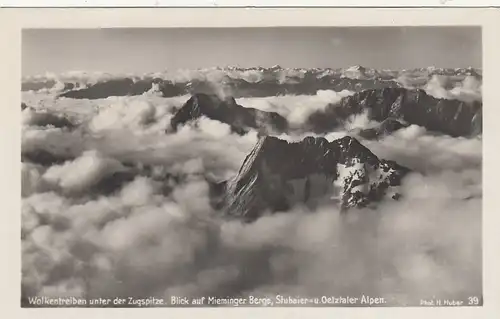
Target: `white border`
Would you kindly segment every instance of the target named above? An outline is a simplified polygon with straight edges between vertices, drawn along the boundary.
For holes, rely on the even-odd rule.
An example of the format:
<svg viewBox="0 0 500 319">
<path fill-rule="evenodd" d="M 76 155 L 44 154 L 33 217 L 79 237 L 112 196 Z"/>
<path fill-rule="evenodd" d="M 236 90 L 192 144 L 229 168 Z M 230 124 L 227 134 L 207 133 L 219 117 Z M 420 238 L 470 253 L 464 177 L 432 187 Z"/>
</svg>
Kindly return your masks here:
<svg viewBox="0 0 500 319">
<path fill-rule="evenodd" d="M 238 0 L 132 0 L 108 0 L 104 1 L 96 0 L 48 0 L 42 1 L 38 0 L 0 0 L 0 6 L 9 7 L 194 7 L 290 7 L 365 7 L 369 6 L 382 7 L 419 7 L 423 6 L 438 7 L 483 7 L 500 6 L 500 0 L 421 0 L 417 1 L 399 0 L 352 0 L 348 1 L 342 0 Z"/>
<path fill-rule="evenodd" d="M 500 63 L 500 46 L 498 42 L 500 27 L 500 10 L 490 9 L 338 9 L 295 9 L 0 9 L 0 66 L 0 93 L 3 111 L 0 120 L 0 178 L 0 192 L 3 218 L 0 224 L 0 242 L 2 255 L 0 299 L 2 304 L 2 317 L 9 318 L 29 317 L 44 318 L 107 318 L 112 315 L 118 318 L 130 318 L 135 315 L 144 317 L 175 318 L 198 316 L 209 318 L 233 317 L 244 318 L 346 318 L 383 318 L 388 317 L 428 319 L 435 318 L 500 318 L 499 304 L 500 296 L 498 289 L 500 262 L 499 249 L 500 245 L 498 228 L 500 200 L 498 190 L 500 153 L 495 135 L 499 133 L 500 107 Z M 432 25 L 481 25 L 483 29 L 483 48 L 484 158 L 484 176 L 483 207 L 484 294 L 485 306 L 478 308 L 265 308 L 245 309 L 239 308 L 221 309 L 20 309 L 20 302 L 20 144 L 20 86 L 21 28 L 31 27 L 58 28 L 135 27 L 225 27 L 306 26 L 349 26 Z"/>
</svg>

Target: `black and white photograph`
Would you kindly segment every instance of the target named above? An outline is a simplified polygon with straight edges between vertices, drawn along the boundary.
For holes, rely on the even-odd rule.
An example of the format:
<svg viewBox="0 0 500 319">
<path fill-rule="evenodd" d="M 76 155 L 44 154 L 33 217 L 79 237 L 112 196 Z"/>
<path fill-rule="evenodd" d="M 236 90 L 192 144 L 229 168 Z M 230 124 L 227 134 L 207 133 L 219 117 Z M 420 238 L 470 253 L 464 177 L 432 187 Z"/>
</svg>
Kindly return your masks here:
<svg viewBox="0 0 500 319">
<path fill-rule="evenodd" d="M 25 28 L 21 36 L 21 308 L 273 307 L 466 307 L 483 305 L 482 184 L 482 122 L 483 48 L 481 26 L 358 26 L 207 28 Z"/>
</svg>

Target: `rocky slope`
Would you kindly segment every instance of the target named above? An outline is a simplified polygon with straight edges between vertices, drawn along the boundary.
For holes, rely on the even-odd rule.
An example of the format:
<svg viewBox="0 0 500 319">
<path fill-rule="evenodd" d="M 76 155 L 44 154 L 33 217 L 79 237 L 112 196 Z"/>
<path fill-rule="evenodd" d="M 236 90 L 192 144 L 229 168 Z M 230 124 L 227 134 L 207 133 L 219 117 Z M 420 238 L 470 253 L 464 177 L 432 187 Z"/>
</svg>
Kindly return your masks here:
<svg viewBox="0 0 500 319">
<path fill-rule="evenodd" d="M 292 143 L 270 136 L 260 137 L 260 139 L 243 163 L 236 177 L 227 183 L 226 190 L 225 207 L 228 215 L 241 217 L 247 220 L 253 220 L 267 212 L 287 211 L 297 204 L 303 204 L 312 208 L 325 202 L 340 206 L 343 211 L 355 207 L 364 207 L 387 196 L 397 199 L 400 195 L 396 192 L 403 176 L 410 170 L 392 161 L 381 160 L 353 137 L 346 137 L 330 142 L 323 138 L 306 137 L 302 142 Z"/>
<path fill-rule="evenodd" d="M 309 118 L 307 122 L 308 129 L 318 133 L 326 133 L 343 124 L 346 119 L 353 115 L 368 111 L 370 119 L 381 122 L 389 118 L 401 119 L 410 124 L 422 126 L 429 130 L 443 133 L 454 137 L 463 136 L 470 136 L 480 134 L 482 130 L 482 102 L 467 103 L 457 100 L 434 98 L 421 89 L 413 90 L 398 88 L 385 88 L 376 90 L 374 89 L 366 90 L 344 98 L 339 103 L 328 105 L 324 111 L 313 113 Z"/>
<path fill-rule="evenodd" d="M 288 123 L 286 119 L 277 113 L 273 112 L 267 112 L 251 108 L 246 108 L 237 104 L 233 97 L 223 99 L 215 95 L 199 93 L 192 96 L 176 113 L 171 120 L 171 128 L 174 132 L 180 126 L 186 123 L 197 119 L 204 116 L 230 125 L 232 130 L 240 134 L 244 134 L 250 129 L 257 129 L 264 133 L 275 132 L 282 132 L 286 131 L 288 127 Z"/>
<path fill-rule="evenodd" d="M 397 87 L 402 86 L 391 80 L 373 80 L 361 78 L 347 78 L 329 77 L 317 78 L 316 75 L 307 74 L 304 76 L 296 79 L 292 77 L 286 82 L 282 82 L 278 79 L 265 79 L 254 82 L 250 82 L 243 79 L 235 79 L 227 77 L 216 83 L 205 80 L 193 80 L 182 83 L 176 83 L 166 80 L 155 78 L 149 78 L 138 80 L 127 78 L 110 79 L 81 88 L 77 88 L 71 83 L 64 83 L 60 97 L 79 99 L 100 99 L 112 96 L 133 96 L 143 94 L 155 88 L 164 97 L 173 97 L 187 94 L 206 93 L 211 94 L 219 90 L 225 90 L 231 93 L 235 98 L 246 97 L 263 97 L 281 95 L 314 95 L 319 90 L 329 90 L 340 91 L 344 90 L 355 91 L 372 88 Z M 38 88 L 35 84 L 31 85 L 26 84 L 24 88 Z"/>
</svg>

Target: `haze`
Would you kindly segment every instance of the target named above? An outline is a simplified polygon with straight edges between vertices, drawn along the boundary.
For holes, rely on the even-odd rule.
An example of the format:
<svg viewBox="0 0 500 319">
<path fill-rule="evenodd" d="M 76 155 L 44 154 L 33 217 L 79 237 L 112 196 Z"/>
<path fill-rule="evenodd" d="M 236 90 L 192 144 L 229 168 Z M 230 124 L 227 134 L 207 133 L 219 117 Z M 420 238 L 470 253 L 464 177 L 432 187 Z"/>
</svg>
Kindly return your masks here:
<svg viewBox="0 0 500 319">
<path fill-rule="evenodd" d="M 481 67 L 481 27 L 342 27 L 302 28 L 172 29 L 31 29 L 23 31 L 22 52 L 22 75 L 35 75 L 50 72 L 57 73 L 69 71 L 97 71 L 113 73 L 141 73 L 161 71 L 167 69 L 188 69 L 221 66 L 239 66 L 243 67 L 280 65 L 284 67 L 344 67 L 359 65 L 380 69 L 405 69 L 430 66 L 456 68 L 461 67 Z"/>
</svg>

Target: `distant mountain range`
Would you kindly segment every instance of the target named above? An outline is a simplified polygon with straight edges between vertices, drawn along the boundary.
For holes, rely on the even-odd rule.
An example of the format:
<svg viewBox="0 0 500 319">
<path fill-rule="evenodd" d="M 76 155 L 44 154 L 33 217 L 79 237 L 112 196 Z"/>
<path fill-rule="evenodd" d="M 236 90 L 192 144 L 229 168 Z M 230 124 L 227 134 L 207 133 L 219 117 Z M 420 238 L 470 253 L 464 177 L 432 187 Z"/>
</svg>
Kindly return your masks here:
<svg viewBox="0 0 500 319">
<path fill-rule="evenodd" d="M 152 92 L 167 97 L 198 93 L 213 93 L 218 90 L 224 90 L 230 95 L 236 98 L 243 97 L 259 97 L 291 94 L 296 95 L 307 95 L 316 94 L 317 90 L 330 90 L 339 91 L 346 90 L 358 92 L 367 89 L 375 89 L 389 87 L 405 87 L 418 88 L 423 86 L 434 76 L 443 76 L 447 78 L 448 85 L 452 86 L 462 81 L 467 77 L 472 77 L 482 82 L 482 70 L 470 68 L 444 69 L 432 67 L 398 71 L 386 70 L 378 70 L 357 66 L 344 69 L 314 68 L 315 69 L 285 68 L 275 66 L 270 68 L 257 67 L 253 68 L 240 68 L 236 67 L 216 68 L 145 74 L 141 76 L 129 75 L 113 75 L 102 73 L 69 72 L 64 74 L 26 77 L 22 81 L 22 91 L 30 91 L 48 90 L 57 93 L 62 97 L 81 99 L 98 99 L 113 96 L 132 96 Z"/>
</svg>

